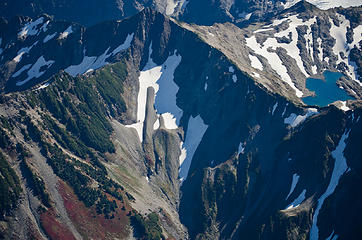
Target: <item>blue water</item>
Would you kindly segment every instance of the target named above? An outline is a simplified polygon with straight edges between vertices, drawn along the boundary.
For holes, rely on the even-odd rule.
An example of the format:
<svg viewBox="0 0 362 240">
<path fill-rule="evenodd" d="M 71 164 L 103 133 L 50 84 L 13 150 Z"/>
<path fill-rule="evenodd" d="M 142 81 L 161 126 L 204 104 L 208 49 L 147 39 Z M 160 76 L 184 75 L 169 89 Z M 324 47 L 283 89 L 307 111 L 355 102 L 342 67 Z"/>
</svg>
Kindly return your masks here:
<svg viewBox="0 0 362 240">
<path fill-rule="evenodd" d="M 341 73 L 337 72 L 326 71 L 322 74 L 324 75 L 324 79 L 307 78 L 306 83 L 306 87 L 311 91 L 315 92 L 316 96 L 312 97 L 312 96 L 302 98 L 303 102 L 308 105 L 317 105 L 322 107 L 334 102 L 338 100 L 342 101 L 349 100 L 354 98 L 348 95 L 344 90 L 339 88 L 336 84 L 336 82 L 342 75 Z"/>
</svg>

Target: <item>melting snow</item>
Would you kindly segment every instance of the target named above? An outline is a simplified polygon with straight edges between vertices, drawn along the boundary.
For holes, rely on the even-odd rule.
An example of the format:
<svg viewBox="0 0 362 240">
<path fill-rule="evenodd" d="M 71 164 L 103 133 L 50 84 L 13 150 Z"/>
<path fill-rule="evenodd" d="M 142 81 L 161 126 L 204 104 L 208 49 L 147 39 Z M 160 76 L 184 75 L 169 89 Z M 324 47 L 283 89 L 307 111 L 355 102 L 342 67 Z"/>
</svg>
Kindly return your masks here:
<svg viewBox="0 0 362 240">
<path fill-rule="evenodd" d="M 335 162 L 332 174 L 329 185 L 324 193 L 318 200 L 318 204 L 314 214 L 313 219 L 312 227 L 310 233 L 310 239 L 312 240 L 316 240 L 318 239 L 319 231 L 317 224 L 319 211 L 323 205 L 325 199 L 333 193 L 335 189 L 339 182 L 340 177 L 346 172 L 348 167 L 343 152 L 345 148 L 346 144 L 346 140 L 349 136 L 349 132 L 346 131 L 342 136 L 336 148 L 332 153 L 332 155 L 335 160 Z"/>
<path fill-rule="evenodd" d="M 361 87 L 362 83 L 357 79 L 357 75 L 356 70 L 357 68 L 355 64 L 351 62 L 348 58 L 342 59 L 340 52 L 344 53 L 344 56 L 348 56 L 350 49 L 354 47 L 358 43 L 361 38 L 362 26 L 354 29 L 354 40 L 351 44 L 347 44 L 346 33 L 347 35 L 347 27 L 350 27 L 350 23 L 343 15 L 337 14 L 340 22 L 340 26 L 339 27 L 334 24 L 332 19 L 330 19 L 331 26 L 330 30 L 330 34 L 336 41 L 332 49 L 334 53 L 338 59 L 336 63 L 337 65 L 342 62 L 346 64 L 348 69 L 347 71 L 350 77 L 357 82 L 358 82 Z"/>
<path fill-rule="evenodd" d="M 318 57 L 321 62 L 323 61 L 323 56 L 322 43 L 322 39 L 318 37 L 317 39 L 318 47 Z"/>
<path fill-rule="evenodd" d="M 46 83 L 37 88 L 36 90 L 40 90 L 45 88 L 49 86 L 50 85 L 49 81 L 48 83 Z"/>
<path fill-rule="evenodd" d="M 305 197 L 306 189 L 304 189 L 300 195 L 289 205 L 288 205 L 286 209 L 291 209 L 299 206 L 305 199 Z"/>
<path fill-rule="evenodd" d="M 185 147 L 183 147 L 184 144 L 181 140 L 180 145 L 180 149 L 181 153 L 179 157 L 179 162 L 180 166 L 181 166 L 186 158 L 187 153 Z"/>
<path fill-rule="evenodd" d="M 166 15 L 170 15 L 173 14 L 177 5 L 177 1 L 173 0 L 167 0 L 166 3 L 167 4 L 166 7 Z"/>
<path fill-rule="evenodd" d="M 81 63 L 77 65 L 72 65 L 66 68 L 65 71 L 66 72 L 71 75 L 74 76 L 88 72 L 102 67 L 106 65 L 107 64 L 106 59 L 111 56 L 116 54 L 123 50 L 124 50 L 130 47 L 130 43 L 132 42 L 134 33 L 128 34 L 124 42 L 113 50 L 112 53 L 108 53 L 110 46 L 102 55 L 98 56 L 85 56 L 85 50 L 83 59 Z"/>
<path fill-rule="evenodd" d="M 156 119 L 156 120 L 153 126 L 153 129 L 156 130 L 160 127 L 160 123 L 159 119 Z"/>
<path fill-rule="evenodd" d="M 134 33 L 130 34 L 128 34 L 124 42 L 115 49 L 112 51 L 112 55 L 114 55 L 130 47 L 134 36 Z"/>
<path fill-rule="evenodd" d="M 168 57 L 164 63 L 160 66 L 156 65 L 151 58 L 152 49 L 152 45 L 149 46 L 149 59 L 144 69 L 140 72 L 139 83 L 140 84 L 137 101 L 137 122 L 131 125 L 125 127 L 132 127 L 136 129 L 141 142 L 143 138 L 142 136 L 144 120 L 145 120 L 145 115 L 147 96 L 147 88 L 152 87 L 155 91 L 155 108 L 158 114 L 161 114 L 164 120 L 166 128 L 171 129 L 178 128 L 179 122 L 182 115 L 182 110 L 177 107 L 176 102 L 176 95 L 178 91 L 178 87 L 173 80 L 174 76 L 173 77 L 174 72 L 181 60 L 181 56 L 177 55 L 175 50 L 173 55 Z"/>
<path fill-rule="evenodd" d="M 349 111 L 350 109 L 350 108 L 346 106 L 346 101 L 341 101 L 342 105 L 340 108 L 341 110 L 345 111 Z"/>
<path fill-rule="evenodd" d="M 241 141 L 238 147 L 238 156 L 241 152 L 243 155 L 245 148 L 246 147 L 244 147 L 242 142 Z"/>
<path fill-rule="evenodd" d="M 286 198 L 287 200 L 288 198 L 293 192 L 299 180 L 299 178 L 300 176 L 296 174 L 293 174 L 293 177 L 291 187 L 289 192 Z"/>
<path fill-rule="evenodd" d="M 256 69 L 260 69 L 258 70 L 263 71 L 263 66 L 259 59 L 257 58 L 259 57 L 254 56 L 249 54 L 249 58 L 251 62 L 251 66 Z"/>
<path fill-rule="evenodd" d="M 267 49 L 270 47 L 275 48 L 278 44 L 275 38 L 268 38 L 264 43 L 262 47 L 256 40 L 256 38 L 254 35 L 251 37 L 246 39 L 247 46 L 251 48 L 253 50 L 258 54 L 266 58 L 268 61 L 270 65 L 277 73 L 281 78 L 284 81 L 293 89 L 297 92 L 296 93 L 297 97 L 302 97 L 303 95 L 302 91 L 296 88 L 290 77 L 286 68 L 279 57 L 275 52 L 269 52 Z"/>
<path fill-rule="evenodd" d="M 334 230 L 326 240 L 337 240 L 338 239 L 338 235 L 334 234 Z"/>
<path fill-rule="evenodd" d="M 310 32 L 311 25 L 315 23 L 316 21 L 316 17 L 312 18 L 305 22 L 303 22 L 303 20 L 298 18 L 296 14 L 292 16 L 288 17 L 289 24 L 289 28 L 283 31 L 279 32 L 274 35 L 277 37 L 281 37 L 288 36 L 290 32 L 292 35 L 292 40 L 289 44 L 285 43 L 278 43 L 274 38 L 275 42 L 270 44 L 277 44 L 275 45 L 274 45 L 274 49 L 278 46 L 283 47 L 287 52 L 289 56 L 295 59 L 299 68 L 303 74 L 307 77 L 309 76 L 306 71 L 304 67 L 303 62 L 300 55 L 300 51 L 297 45 L 298 39 L 297 27 L 303 25 L 307 26 L 308 29 L 307 32 L 309 31 Z M 273 45 L 268 45 L 272 47 L 273 47 Z"/>
<path fill-rule="evenodd" d="M 12 75 L 13 78 L 18 76 L 23 72 L 31 67 L 32 64 L 26 64 L 28 65 L 24 65 L 22 68 Z"/>
<path fill-rule="evenodd" d="M 165 128 L 170 129 L 177 129 L 178 127 L 177 123 L 176 122 L 178 119 L 175 118 L 171 113 L 167 112 L 163 114 L 160 115 L 163 117 L 163 118 L 165 126 Z"/>
<path fill-rule="evenodd" d="M 276 30 L 273 28 L 263 28 L 259 29 L 253 32 L 256 33 L 262 32 Z"/>
<path fill-rule="evenodd" d="M 163 64 L 161 70 L 161 76 L 157 80 L 157 89 L 155 88 L 156 95 L 155 98 L 155 108 L 158 114 L 162 114 L 165 121 L 165 127 L 169 129 L 176 129 L 178 125 L 183 113 L 181 109 L 177 106 L 176 101 L 176 95 L 179 89 L 176 83 L 173 81 L 174 77 L 174 72 L 177 67 L 181 61 L 181 56 L 176 54 L 176 50 L 173 55 L 169 56 Z"/>
<path fill-rule="evenodd" d="M 253 72 L 252 71 L 252 75 L 257 78 L 260 78 L 260 74 Z"/>
<path fill-rule="evenodd" d="M 25 80 L 17 82 L 16 85 L 16 86 L 20 86 L 24 84 L 30 80 L 34 78 L 38 78 L 45 73 L 46 70 L 42 71 L 40 71 L 41 68 L 45 66 L 47 66 L 48 69 L 54 62 L 53 60 L 46 61 L 42 55 L 33 65 L 28 72 L 27 71 L 28 76 Z"/>
<path fill-rule="evenodd" d="M 46 32 L 48 30 L 47 27 L 50 21 L 48 19 L 48 21 L 44 23 L 42 27 L 39 29 L 42 30 L 44 32 Z"/>
<path fill-rule="evenodd" d="M 278 105 L 278 102 L 276 102 L 273 107 L 272 111 L 272 115 L 273 115 Z"/>
<path fill-rule="evenodd" d="M 204 135 L 208 127 L 204 122 L 200 116 L 201 115 L 199 115 L 194 118 L 190 117 L 188 124 L 185 141 L 182 148 L 187 150 L 186 151 L 186 156 L 182 162 L 180 161 L 179 177 L 181 181 L 184 181 L 187 177 L 189 169 L 191 165 L 192 159 L 196 150 Z"/>
<path fill-rule="evenodd" d="M 359 6 L 361 5 L 361 1 L 359 0 L 308 0 L 306 1 L 314 5 L 320 9 L 325 10 L 332 8 L 339 7 L 347 8 L 353 6 Z M 287 0 L 287 2 L 283 4 L 282 2 L 282 4 L 284 7 L 284 9 L 289 8 L 297 3 L 302 0 Z"/>
<path fill-rule="evenodd" d="M 296 115 L 295 113 L 291 113 L 289 117 L 284 119 L 284 123 L 289 125 L 294 128 L 295 127 L 304 121 L 309 117 L 313 115 L 318 114 L 318 113 L 317 109 L 313 108 L 308 108 L 306 114 L 304 115 Z"/>
<path fill-rule="evenodd" d="M 58 38 L 58 39 L 62 40 L 60 39 L 64 39 L 67 38 L 69 34 L 73 33 L 73 31 L 72 26 L 70 26 L 63 32 L 62 32 Z"/>
<path fill-rule="evenodd" d="M 237 81 L 237 77 L 234 73 L 232 76 L 232 79 L 235 84 Z"/>
<path fill-rule="evenodd" d="M 26 38 L 28 36 L 36 35 L 38 32 L 38 30 L 36 29 L 39 24 L 43 23 L 44 18 L 42 17 L 40 17 L 40 18 L 34 21 L 30 22 L 26 24 L 25 25 L 18 34 L 18 37 L 21 38 Z"/>
<path fill-rule="evenodd" d="M 249 20 L 252 15 L 252 13 L 248 13 L 244 11 L 243 12 L 238 14 L 238 17 L 242 18 L 246 20 Z"/>
<path fill-rule="evenodd" d="M 50 35 L 48 35 L 44 38 L 43 43 L 45 43 L 54 38 L 57 34 L 57 32 L 54 33 Z"/>
<path fill-rule="evenodd" d="M 22 57 L 24 54 L 28 54 L 33 47 L 34 46 L 39 42 L 37 41 L 29 47 L 25 47 L 20 49 L 17 53 L 17 56 L 12 60 L 15 61 L 17 63 L 19 63 L 21 61 Z"/>
</svg>

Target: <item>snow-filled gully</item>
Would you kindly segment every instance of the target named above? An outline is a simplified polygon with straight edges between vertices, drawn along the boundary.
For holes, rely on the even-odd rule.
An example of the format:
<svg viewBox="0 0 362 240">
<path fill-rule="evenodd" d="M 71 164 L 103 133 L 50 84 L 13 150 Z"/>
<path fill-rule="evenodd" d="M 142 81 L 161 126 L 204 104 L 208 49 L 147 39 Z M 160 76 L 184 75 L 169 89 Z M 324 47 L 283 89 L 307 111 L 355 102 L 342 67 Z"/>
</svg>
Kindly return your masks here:
<svg viewBox="0 0 362 240">
<path fill-rule="evenodd" d="M 183 112 L 176 104 L 176 95 L 179 89 L 177 85 L 174 81 L 174 73 L 181 61 L 182 57 L 175 52 L 167 58 L 165 62 L 161 65 L 154 63 L 151 57 L 152 51 L 152 43 L 149 48 L 149 57 L 148 61 L 143 69 L 140 73 L 139 80 L 139 90 L 137 98 L 137 123 L 125 126 L 129 128 L 134 128 L 137 132 L 140 142 L 143 142 L 143 131 L 146 114 L 147 94 L 147 88 L 152 87 L 155 92 L 154 105 L 157 115 L 157 119 L 152 128 L 156 131 L 160 126 L 160 122 L 159 118 L 162 117 L 165 129 L 178 129 Z M 200 115 L 194 117 L 190 117 L 184 141 L 180 145 L 180 149 L 181 153 L 179 157 L 180 168 L 179 171 L 179 177 L 181 181 L 184 181 L 187 177 L 193 156 L 206 131 L 208 126 L 204 122 Z"/>
</svg>

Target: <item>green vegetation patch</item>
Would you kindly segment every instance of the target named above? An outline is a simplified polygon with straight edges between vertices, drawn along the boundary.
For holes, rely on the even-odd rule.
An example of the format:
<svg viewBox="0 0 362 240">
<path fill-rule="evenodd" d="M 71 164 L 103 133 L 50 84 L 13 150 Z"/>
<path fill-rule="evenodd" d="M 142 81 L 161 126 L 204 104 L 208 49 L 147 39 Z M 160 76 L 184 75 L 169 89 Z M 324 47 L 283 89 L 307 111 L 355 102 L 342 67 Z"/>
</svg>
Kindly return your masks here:
<svg viewBox="0 0 362 240">
<path fill-rule="evenodd" d="M 149 214 L 145 217 L 138 213 L 134 211 L 134 215 L 131 216 L 131 223 L 134 228 L 135 232 L 135 236 L 143 240 L 156 240 L 165 239 L 165 238 L 162 234 L 162 229 L 159 225 L 159 219 L 157 214 L 153 212 Z"/>
<path fill-rule="evenodd" d="M 5 216 L 10 214 L 12 209 L 14 209 L 16 206 L 20 197 L 20 194 L 22 190 L 20 185 L 19 178 L 11 167 L 6 160 L 3 154 L 0 151 L 0 200 L 1 198 L 0 205 L 0 219 L 3 220 Z"/>
</svg>

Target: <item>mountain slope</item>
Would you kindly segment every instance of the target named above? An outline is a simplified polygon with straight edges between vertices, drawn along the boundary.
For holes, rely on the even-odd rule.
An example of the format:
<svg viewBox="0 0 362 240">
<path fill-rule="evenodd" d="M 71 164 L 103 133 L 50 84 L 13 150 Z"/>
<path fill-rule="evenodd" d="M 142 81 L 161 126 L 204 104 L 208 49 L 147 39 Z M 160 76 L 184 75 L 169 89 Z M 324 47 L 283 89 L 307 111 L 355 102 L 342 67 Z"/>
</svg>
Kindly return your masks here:
<svg viewBox="0 0 362 240">
<path fill-rule="evenodd" d="M 3 219 L 1 233 L 5 238 L 98 239 L 129 238 L 158 239 L 162 236 L 171 239 L 250 239 L 271 238 L 294 239 L 336 236 L 343 238 L 360 237 L 361 212 L 358 206 L 362 196 L 353 185 L 361 186 L 360 140 L 361 130 L 361 100 L 349 101 L 344 111 L 332 105 L 324 108 L 304 106 L 296 96 L 295 91 L 274 72 L 260 71 L 264 83 L 252 74 L 250 55 L 254 56 L 245 39 L 250 37 L 256 26 L 238 30 L 231 24 L 202 27 L 180 23 L 150 9 L 146 9 L 133 17 L 122 21 L 110 21 L 86 28 L 74 23 L 54 21 L 45 16 L 32 20 L 21 16 L 10 22 L 2 22 L 1 35 L 1 79 L 2 89 L 0 105 L 2 139 L 1 152 L 20 180 L 21 196 L 14 183 L 10 190 L 18 201 L 18 206 Z M 312 8 L 311 12 L 317 12 L 327 19 L 337 14 L 333 11 L 324 13 Z M 335 69 L 334 65 L 324 64 L 319 69 Z M 233 35 L 224 34 L 234 30 L 247 35 Z M 266 61 L 259 60 L 263 68 L 271 64 Z M 237 40 L 227 41 L 219 35 Z M 350 88 L 358 92 L 358 88 L 352 84 Z M 312 13 L 305 11 L 305 19 Z"/>
<path fill-rule="evenodd" d="M 361 31 L 361 20 L 358 14 L 362 8 L 351 8 L 347 10 L 334 10 L 322 11 L 310 4 L 301 2 L 266 23 L 255 23 L 241 29 L 231 24 L 217 24 L 211 27 L 183 25 L 187 28 L 195 32 L 209 44 L 223 52 L 238 65 L 238 67 L 252 76 L 262 85 L 273 92 L 277 92 L 282 95 L 287 95 L 291 98 L 308 96 L 312 94 L 306 87 L 306 78 L 311 77 L 321 78 L 322 74 L 325 70 L 338 71 L 345 75 L 338 81 L 338 85 L 346 90 L 356 98 L 360 98 L 361 83 L 359 74 L 361 67 L 359 57 L 356 57 L 360 51 Z M 295 94 L 288 94 L 290 87 Z"/>
</svg>

